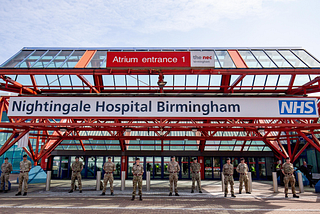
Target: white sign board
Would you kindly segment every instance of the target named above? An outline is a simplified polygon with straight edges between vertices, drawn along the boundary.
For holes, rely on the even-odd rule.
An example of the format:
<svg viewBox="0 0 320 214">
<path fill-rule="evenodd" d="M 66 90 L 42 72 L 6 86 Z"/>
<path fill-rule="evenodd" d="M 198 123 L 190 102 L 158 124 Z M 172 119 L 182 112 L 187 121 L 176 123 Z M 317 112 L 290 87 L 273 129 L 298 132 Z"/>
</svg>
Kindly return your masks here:
<svg viewBox="0 0 320 214">
<path fill-rule="evenodd" d="M 94 117 L 98 118 L 119 117 L 148 117 L 161 118 L 159 117 L 170 118 L 177 117 L 181 118 L 185 117 L 206 118 L 227 118 L 225 117 L 238 118 L 318 118 L 317 100 L 313 98 L 225 98 L 215 97 L 211 98 L 205 97 L 198 98 L 188 97 L 95 97 L 11 97 L 10 100 L 8 116 L 13 117 Z"/>
<path fill-rule="evenodd" d="M 215 66 L 214 59 L 214 52 L 212 51 L 193 51 L 189 52 L 191 53 L 190 58 L 191 56 L 190 62 L 191 60 L 191 67 L 213 67 Z"/>
</svg>

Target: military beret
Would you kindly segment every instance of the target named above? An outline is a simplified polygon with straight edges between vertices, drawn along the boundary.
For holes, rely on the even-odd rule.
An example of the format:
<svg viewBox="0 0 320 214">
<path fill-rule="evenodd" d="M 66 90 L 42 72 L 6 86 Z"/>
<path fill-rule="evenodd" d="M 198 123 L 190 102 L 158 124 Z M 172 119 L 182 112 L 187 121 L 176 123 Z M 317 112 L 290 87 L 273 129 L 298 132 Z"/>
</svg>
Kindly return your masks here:
<svg viewBox="0 0 320 214">
<path fill-rule="evenodd" d="M 27 157 L 26 153 L 24 156 L 23 154 L 23 157 Z"/>
<path fill-rule="evenodd" d="M 76 156 L 75 159 L 79 159 L 79 156 Z"/>
<path fill-rule="evenodd" d="M 109 156 L 108 159 L 111 159 L 111 156 Z"/>
<path fill-rule="evenodd" d="M 225 159 L 227 160 L 232 160 L 229 158 L 229 157 Z"/>
<path fill-rule="evenodd" d="M 136 160 L 140 160 L 140 158 L 136 158 Z"/>
<path fill-rule="evenodd" d="M 8 157 L 3 158 L 6 160 L 8 160 Z"/>
<path fill-rule="evenodd" d="M 175 158 L 175 156 L 171 156 L 171 158 Z"/>
<path fill-rule="evenodd" d="M 197 160 L 197 158 L 193 158 L 193 160 Z"/>
<path fill-rule="evenodd" d="M 240 161 L 244 160 L 244 158 L 240 158 Z"/>
<path fill-rule="evenodd" d="M 287 157 L 285 159 L 287 160 L 291 158 Z"/>
</svg>

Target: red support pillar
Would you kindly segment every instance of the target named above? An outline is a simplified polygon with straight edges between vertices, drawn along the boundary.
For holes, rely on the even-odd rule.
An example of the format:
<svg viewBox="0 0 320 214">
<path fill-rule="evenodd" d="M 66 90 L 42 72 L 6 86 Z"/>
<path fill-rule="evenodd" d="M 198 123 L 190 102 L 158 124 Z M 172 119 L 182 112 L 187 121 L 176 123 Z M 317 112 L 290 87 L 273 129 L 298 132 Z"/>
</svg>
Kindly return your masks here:
<svg viewBox="0 0 320 214">
<path fill-rule="evenodd" d="M 199 164 L 200 162 L 201 170 L 200 174 L 201 172 L 201 179 L 203 180 L 205 177 L 205 168 L 204 157 L 203 156 L 199 156 L 198 159 Z"/>
<path fill-rule="evenodd" d="M 121 156 L 121 173 L 123 171 L 127 172 L 127 160 L 127 156 Z M 126 179 L 127 177 L 127 173 L 126 174 Z"/>
</svg>

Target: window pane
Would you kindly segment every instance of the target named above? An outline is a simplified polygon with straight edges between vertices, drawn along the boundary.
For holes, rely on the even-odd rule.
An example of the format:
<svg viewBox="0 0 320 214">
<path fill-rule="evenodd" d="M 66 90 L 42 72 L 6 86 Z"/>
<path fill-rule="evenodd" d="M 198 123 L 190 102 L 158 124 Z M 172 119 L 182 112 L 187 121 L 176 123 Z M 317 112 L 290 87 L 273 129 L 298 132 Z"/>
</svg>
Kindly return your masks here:
<svg viewBox="0 0 320 214">
<path fill-rule="evenodd" d="M 75 66 L 86 51 L 74 51 L 73 53 L 63 65 L 62 68 L 74 68 Z"/>
<path fill-rule="evenodd" d="M 67 51 L 61 51 L 59 55 L 48 65 L 48 68 L 59 68 L 69 56 L 72 52 L 73 51 L 69 50 Z"/>
<path fill-rule="evenodd" d="M 261 68 L 260 64 L 258 62 L 255 58 L 250 51 L 238 51 L 248 67 L 249 68 Z"/>
<path fill-rule="evenodd" d="M 35 68 L 42 68 L 46 67 L 46 65 L 60 52 L 57 50 L 53 50 L 49 51 L 36 63 L 31 67 Z"/>
<path fill-rule="evenodd" d="M 225 68 L 235 68 L 235 66 L 232 60 L 227 51 L 215 51 L 222 67 Z"/>
<path fill-rule="evenodd" d="M 300 67 L 304 68 L 308 67 L 292 53 L 288 50 L 279 50 L 280 54 L 290 62 L 290 64 L 294 66 L 295 67 Z"/>
<path fill-rule="evenodd" d="M 292 67 L 278 52 L 274 50 L 269 50 L 265 51 L 272 60 L 276 63 L 278 67 L 283 68 L 292 68 Z"/>
<path fill-rule="evenodd" d="M 47 51 L 42 50 L 40 51 L 36 51 L 30 56 L 25 61 L 19 65 L 19 68 L 30 68 L 34 63 L 36 61 Z"/>
<path fill-rule="evenodd" d="M 99 50 L 101 51 L 96 51 L 95 55 L 93 57 L 87 66 L 87 68 L 99 68 L 101 64 L 106 57 L 107 53 L 107 51 L 103 51 Z"/>
<path fill-rule="evenodd" d="M 318 67 L 319 69 L 320 65 L 320 62 L 315 59 L 306 52 L 307 51 L 301 50 L 292 50 L 292 52 L 296 55 L 302 60 L 310 67 Z"/>
<path fill-rule="evenodd" d="M 8 68 L 12 68 L 14 67 L 20 62 L 24 59 L 30 54 L 34 51 L 29 50 L 31 51 L 27 50 L 29 51 L 22 51 L 15 57 L 8 62 L 3 66 L 1 67 Z"/>
<path fill-rule="evenodd" d="M 276 66 L 265 53 L 261 50 L 252 50 L 253 55 L 257 58 L 261 65 L 265 68 L 275 68 Z"/>
</svg>

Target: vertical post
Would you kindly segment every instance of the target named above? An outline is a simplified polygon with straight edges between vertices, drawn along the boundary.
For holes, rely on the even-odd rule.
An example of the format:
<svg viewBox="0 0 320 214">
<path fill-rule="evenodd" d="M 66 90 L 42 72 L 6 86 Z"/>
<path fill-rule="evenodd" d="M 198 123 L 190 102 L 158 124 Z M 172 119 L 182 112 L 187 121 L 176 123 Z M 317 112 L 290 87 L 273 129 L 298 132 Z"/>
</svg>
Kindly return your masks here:
<svg viewBox="0 0 320 214">
<path fill-rule="evenodd" d="M 303 173 L 296 173 L 298 174 L 297 178 L 298 177 L 299 191 L 300 193 L 304 193 L 303 179 L 302 174 Z"/>
<path fill-rule="evenodd" d="M 96 190 L 99 191 L 100 190 L 101 178 L 101 171 L 97 171 L 96 182 Z"/>
<path fill-rule="evenodd" d="M 146 183 L 147 191 L 150 191 L 150 171 L 147 171 L 146 178 Z"/>
<path fill-rule="evenodd" d="M 252 176 L 251 172 L 248 172 L 249 188 L 249 192 L 252 192 Z"/>
<path fill-rule="evenodd" d="M 272 172 L 273 183 L 273 187 L 274 193 L 277 193 L 278 191 L 278 187 L 277 176 L 277 172 Z"/>
<path fill-rule="evenodd" d="M 221 177 L 222 187 L 222 191 L 223 193 L 225 189 L 224 178 L 225 180 L 224 176 L 224 175 L 225 174 L 221 173 Z"/>
<path fill-rule="evenodd" d="M 47 171 L 46 187 L 46 191 L 49 191 L 50 190 L 51 178 L 52 171 Z"/>
<path fill-rule="evenodd" d="M 124 191 L 125 189 L 125 177 L 126 173 L 127 172 L 123 171 L 121 173 L 121 191 Z"/>
</svg>

